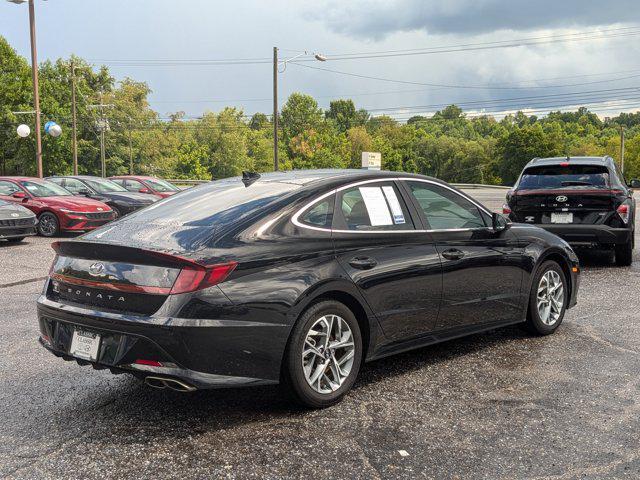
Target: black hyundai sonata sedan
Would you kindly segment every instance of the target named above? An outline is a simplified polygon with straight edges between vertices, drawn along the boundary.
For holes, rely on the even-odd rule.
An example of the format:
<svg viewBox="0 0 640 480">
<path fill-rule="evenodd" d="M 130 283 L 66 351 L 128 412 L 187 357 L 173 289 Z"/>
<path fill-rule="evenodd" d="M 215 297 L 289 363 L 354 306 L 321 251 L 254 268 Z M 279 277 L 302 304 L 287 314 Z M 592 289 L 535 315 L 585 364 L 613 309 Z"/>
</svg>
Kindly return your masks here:
<svg viewBox="0 0 640 480">
<path fill-rule="evenodd" d="M 78 238 L 53 244 L 57 254 L 38 306 L 42 345 L 59 357 L 118 373 L 131 372 L 151 386 L 186 391 L 204 388 L 281 383 L 300 403 L 313 407 L 328 406 L 340 400 L 352 387 L 362 363 L 411 349 L 519 322 L 541 336 L 556 331 L 567 309 L 576 303 L 579 274 L 578 260 L 568 244 L 555 235 L 533 226 L 513 224 L 445 183 L 423 176 L 386 172 L 336 170 L 256 174 L 213 182 L 185 191 Z"/>
</svg>

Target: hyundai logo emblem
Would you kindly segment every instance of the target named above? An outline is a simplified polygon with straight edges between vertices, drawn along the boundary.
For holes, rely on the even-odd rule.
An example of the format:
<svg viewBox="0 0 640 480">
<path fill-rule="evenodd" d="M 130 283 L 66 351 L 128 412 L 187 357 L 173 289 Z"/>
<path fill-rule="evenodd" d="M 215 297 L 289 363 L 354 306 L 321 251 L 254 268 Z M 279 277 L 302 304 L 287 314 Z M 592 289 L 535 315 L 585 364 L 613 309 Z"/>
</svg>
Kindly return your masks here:
<svg viewBox="0 0 640 480">
<path fill-rule="evenodd" d="M 568 197 L 563 195 L 561 195 L 556 197 L 556 201 L 561 202 L 566 202 L 568 199 Z"/>
<path fill-rule="evenodd" d="M 93 276 L 97 276 L 101 275 L 104 271 L 105 270 L 105 266 L 102 262 L 97 262 L 92 264 L 89 268 L 89 273 Z"/>
</svg>

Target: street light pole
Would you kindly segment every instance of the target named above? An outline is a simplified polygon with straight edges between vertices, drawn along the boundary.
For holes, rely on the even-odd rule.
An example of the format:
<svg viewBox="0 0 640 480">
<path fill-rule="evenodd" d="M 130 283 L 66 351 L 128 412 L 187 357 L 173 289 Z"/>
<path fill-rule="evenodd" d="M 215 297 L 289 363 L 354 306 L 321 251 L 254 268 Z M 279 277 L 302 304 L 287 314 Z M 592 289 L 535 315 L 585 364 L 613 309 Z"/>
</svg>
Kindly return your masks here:
<svg viewBox="0 0 640 480">
<path fill-rule="evenodd" d="M 34 0 L 29 0 L 29 12 L 30 32 L 31 48 L 32 74 L 34 97 L 35 123 L 37 173 L 39 178 L 43 178 L 42 146 L 41 133 L 41 117 L 39 97 L 39 90 L 38 67 L 36 42 L 35 15 Z"/>
<path fill-rule="evenodd" d="M 282 63 L 285 69 L 288 62 L 290 62 L 302 56 L 308 55 L 307 50 L 291 58 L 279 62 L 278 57 L 278 48 L 273 46 L 273 124 L 274 144 L 273 142 L 274 150 L 274 171 L 278 171 L 279 167 L 278 152 L 278 131 L 279 127 L 278 116 L 278 73 L 282 73 L 285 71 L 279 72 L 279 64 Z M 313 53 L 315 60 L 322 62 L 326 61 L 327 59 L 323 54 Z"/>
<path fill-rule="evenodd" d="M 278 171 L 279 167 L 278 152 L 278 48 L 274 46 L 273 51 L 273 122 L 273 129 L 274 141 L 273 145 L 274 151 L 274 171 Z"/>
<path fill-rule="evenodd" d="M 75 70 L 75 66 L 73 58 L 71 60 L 71 72 L 72 94 L 72 139 L 73 161 L 73 175 L 78 175 L 78 164 L 77 141 L 77 125 L 76 102 L 76 85 Z"/>
</svg>

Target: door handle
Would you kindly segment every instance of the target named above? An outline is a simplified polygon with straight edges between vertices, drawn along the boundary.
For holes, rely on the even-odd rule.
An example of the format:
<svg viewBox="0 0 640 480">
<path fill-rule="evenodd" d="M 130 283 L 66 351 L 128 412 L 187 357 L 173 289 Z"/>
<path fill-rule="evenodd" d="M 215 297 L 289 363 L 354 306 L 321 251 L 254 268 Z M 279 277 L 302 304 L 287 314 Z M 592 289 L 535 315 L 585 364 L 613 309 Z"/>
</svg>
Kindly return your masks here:
<svg viewBox="0 0 640 480">
<path fill-rule="evenodd" d="M 368 257 L 354 257 L 348 262 L 350 266 L 357 269 L 366 270 L 373 268 L 377 265 L 377 261 L 375 259 Z"/>
<path fill-rule="evenodd" d="M 464 257 L 465 253 L 460 250 L 456 249 L 451 249 L 444 251 L 442 254 L 443 257 L 449 260 L 458 260 Z"/>
</svg>

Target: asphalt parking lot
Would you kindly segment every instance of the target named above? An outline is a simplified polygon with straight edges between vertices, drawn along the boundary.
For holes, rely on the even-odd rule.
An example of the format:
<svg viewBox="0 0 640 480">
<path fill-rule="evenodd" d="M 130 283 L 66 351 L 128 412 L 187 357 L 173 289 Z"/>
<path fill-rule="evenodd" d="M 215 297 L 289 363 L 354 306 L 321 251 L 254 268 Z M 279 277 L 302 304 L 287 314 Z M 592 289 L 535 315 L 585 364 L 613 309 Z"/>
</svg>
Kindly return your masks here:
<svg viewBox="0 0 640 480">
<path fill-rule="evenodd" d="M 0 243 L 0 477 L 13 478 L 312 478 L 543 478 L 548 479 L 599 478 L 640 478 L 640 257 L 628 269 L 610 266 L 608 254 L 594 252 L 582 255 L 583 273 L 578 306 L 568 312 L 557 334 L 543 338 L 530 337 L 517 328 L 506 328 L 411 352 L 364 365 L 353 392 L 340 405 L 321 411 L 297 410 L 279 398 L 277 388 L 207 391 L 185 394 L 148 388 L 128 376 L 114 376 L 53 357 L 38 345 L 35 302 L 53 257 L 48 240 L 32 237 L 19 246 Z M 504 190 L 470 190 L 470 194 L 496 209 L 502 204 Z"/>
</svg>

